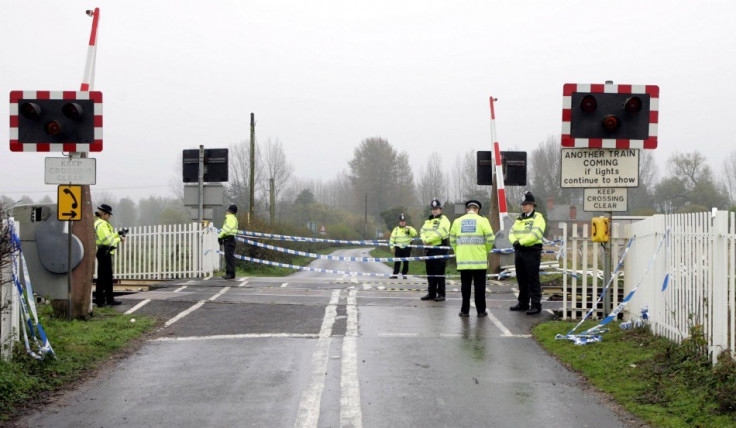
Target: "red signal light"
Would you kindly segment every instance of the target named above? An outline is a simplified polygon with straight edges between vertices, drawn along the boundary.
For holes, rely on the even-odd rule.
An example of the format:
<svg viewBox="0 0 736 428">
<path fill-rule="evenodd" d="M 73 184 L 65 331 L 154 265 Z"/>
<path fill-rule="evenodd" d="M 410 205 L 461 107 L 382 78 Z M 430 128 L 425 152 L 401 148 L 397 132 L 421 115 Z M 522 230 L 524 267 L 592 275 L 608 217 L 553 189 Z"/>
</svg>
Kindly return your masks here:
<svg viewBox="0 0 736 428">
<path fill-rule="evenodd" d="M 70 103 L 65 104 L 62 108 L 62 112 L 66 117 L 77 121 L 81 119 L 83 114 L 83 110 L 80 104 L 76 103 Z"/>
<path fill-rule="evenodd" d="M 605 116 L 602 123 L 603 127 L 606 132 L 612 132 L 618 128 L 619 126 L 619 119 L 615 116 L 610 114 Z"/>
<path fill-rule="evenodd" d="M 58 121 L 52 120 L 45 125 L 44 129 L 46 133 L 52 136 L 57 136 L 61 133 L 62 129 L 60 124 Z"/>
<path fill-rule="evenodd" d="M 42 111 L 41 107 L 37 104 L 29 102 L 24 102 L 20 107 L 20 113 L 26 118 L 32 120 L 37 120 L 40 116 Z"/>
<path fill-rule="evenodd" d="M 595 111 L 597 107 L 597 102 L 595 98 L 591 95 L 587 95 L 581 99 L 580 107 L 584 112 L 589 113 Z"/>
<path fill-rule="evenodd" d="M 638 97 L 631 97 L 626 99 L 624 106 L 625 111 L 630 114 L 635 114 L 642 110 L 642 100 Z"/>
</svg>

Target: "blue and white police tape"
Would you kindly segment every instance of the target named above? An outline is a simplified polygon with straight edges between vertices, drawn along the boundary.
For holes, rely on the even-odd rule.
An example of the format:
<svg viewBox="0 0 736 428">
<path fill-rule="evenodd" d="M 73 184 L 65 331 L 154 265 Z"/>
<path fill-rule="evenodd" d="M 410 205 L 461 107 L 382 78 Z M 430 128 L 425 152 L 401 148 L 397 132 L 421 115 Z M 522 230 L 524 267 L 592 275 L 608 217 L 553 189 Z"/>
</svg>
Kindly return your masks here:
<svg viewBox="0 0 736 428">
<path fill-rule="evenodd" d="M 271 250 L 288 254 L 322 259 L 341 261 L 372 262 L 378 262 L 387 263 L 401 261 L 420 261 L 436 259 L 445 259 L 454 257 L 454 254 L 437 255 L 433 256 L 407 257 L 375 258 L 365 257 L 358 257 L 336 256 L 304 252 L 265 244 L 248 239 L 242 238 L 238 236 L 236 239 L 241 242 L 251 245 Z"/>
<path fill-rule="evenodd" d="M 645 305 L 642 309 L 639 317 L 634 321 L 629 321 L 620 323 L 619 328 L 623 330 L 626 330 L 634 328 L 640 328 L 648 325 L 648 319 L 649 321 L 648 312 L 648 305 Z"/>
<path fill-rule="evenodd" d="M 235 254 L 234 257 L 241 260 L 261 264 L 286 268 L 313 272 L 345 275 L 352 276 L 387 277 L 396 276 L 392 273 L 374 273 L 366 272 L 346 271 L 331 269 L 325 269 L 306 266 L 301 266 L 259 259 L 241 255 Z M 431 277 L 436 278 L 459 278 L 460 275 L 434 275 L 412 274 L 411 277 L 416 278 L 427 278 Z M 486 277 L 498 277 L 498 274 L 487 274 Z M 216 253 L 220 255 L 224 255 L 224 252 L 217 250 Z"/>
<path fill-rule="evenodd" d="M 20 304 L 19 312 L 25 323 L 21 323 L 24 339 L 24 343 L 26 351 L 31 357 L 41 360 L 49 353 L 56 359 L 54 351 L 38 318 L 30 277 L 24 257 L 22 252 L 20 240 L 15 230 L 14 223 L 10 218 L 8 221 L 12 252 L 11 253 L 12 280 L 18 293 L 18 300 Z M 25 284 L 22 284 L 19 277 L 20 266 L 22 265 L 25 282 Z M 29 341 L 29 332 L 36 348 L 35 352 L 31 347 Z"/>
<path fill-rule="evenodd" d="M 588 336 L 609 330 L 602 328 L 615 319 L 618 315 L 630 301 L 638 289 L 654 263 L 663 244 L 669 236 L 670 228 L 668 228 L 660 240 L 655 251 L 651 256 L 645 271 L 635 286 L 625 297 L 610 314 L 603 319 L 599 324 L 587 330 L 579 335 L 573 335 L 574 331 L 586 320 L 597 306 L 602 300 L 607 288 L 609 287 L 618 272 L 622 266 L 624 259 L 631 245 L 635 238 L 635 236 L 631 238 L 622 256 L 616 269 L 611 276 L 611 278 L 598 299 L 592 308 L 578 324 L 564 336 L 558 334 L 555 339 L 565 339 L 575 341 L 575 336 Z M 662 293 L 666 289 L 666 285 L 669 275 L 666 275 L 662 289 Z M 648 312 L 646 317 L 648 318 Z"/>
<path fill-rule="evenodd" d="M 352 276 L 379 277 L 386 277 L 393 276 L 393 274 L 385 273 L 376 273 L 358 272 L 329 269 L 316 268 L 307 266 L 301 266 L 253 258 L 246 256 L 236 254 L 235 258 L 245 261 L 286 268 L 304 271 Z M 218 251 L 220 255 L 225 253 Z M 417 275 L 411 275 L 414 277 Z"/>
<path fill-rule="evenodd" d="M 386 240 L 342 240 L 319 238 L 314 238 L 265 233 L 250 231 L 238 231 L 237 236 L 248 238 L 260 238 L 296 242 L 307 242 L 324 243 L 369 246 L 374 246 L 395 247 L 396 245 L 390 243 Z M 409 248 L 422 248 L 443 249 L 450 250 L 451 246 L 437 246 L 415 245 L 408 245 Z M 221 230 L 213 227 L 209 228 L 217 234 Z"/>
</svg>

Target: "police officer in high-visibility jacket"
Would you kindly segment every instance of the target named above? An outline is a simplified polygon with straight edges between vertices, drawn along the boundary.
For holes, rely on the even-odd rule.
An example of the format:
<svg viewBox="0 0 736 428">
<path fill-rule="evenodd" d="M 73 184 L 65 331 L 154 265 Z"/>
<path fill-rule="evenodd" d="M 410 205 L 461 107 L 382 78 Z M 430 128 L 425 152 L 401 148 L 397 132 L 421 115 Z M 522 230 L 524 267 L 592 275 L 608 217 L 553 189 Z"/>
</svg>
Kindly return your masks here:
<svg viewBox="0 0 736 428">
<path fill-rule="evenodd" d="M 519 288 L 518 303 L 510 308 L 511 311 L 525 311 L 529 315 L 534 315 L 541 312 L 541 287 L 539 275 L 544 232 L 546 227 L 546 223 L 542 215 L 535 211 L 536 203 L 532 192 L 526 192 L 521 202 L 522 213 L 518 216 L 509 233 L 509 239 L 515 249 L 515 268 Z"/>
<path fill-rule="evenodd" d="M 475 302 L 478 318 L 487 316 L 485 295 L 486 279 L 488 264 L 488 256 L 493 247 L 495 240 L 495 236 L 488 219 L 478 214 L 481 208 L 481 203 L 476 200 L 468 200 L 466 204 L 466 214 L 454 220 L 450 230 L 449 240 L 455 254 L 457 269 L 460 273 L 462 302 L 461 309 L 459 316 L 464 317 L 469 317 L 471 287 L 474 283 Z"/>
<path fill-rule="evenodd" d="M 409 247 L 413 238 L 417 236 L 417 232 L 415 228 L 406 224 L 406 217 L 402 212 L 399 217 L 399 225 L 393 229 L 389 241 L 391 247 L 391 251 L 394 256 L 398 258 L 403 257 L 409 257 L 411 254 L 411 247 Z M 395 261 L 393 273 L 391 277 L 393 279 L 397 278 L 401 265 L 402 261 Z M 409 260 L 403 262 L 403 269 L 400 269 L 404 279 L 406 279 L 409 267 Z"/>
<path fill-rule="evenodd" d="M 95 291 L 95 302 L 98 307 L 103 307 L 107 305 L 118 305 L 122 302 L 114 300 L 113 289 L 113 278 L 112 255 L 120 242 L 124 242 L 125 238 L 115 231 L 109 221 L 112 214 L 112 208 L 106 204 L 101 204 L 95 213 L 96 218 L 94 224 L 96 249 L 97 269 L 97 277 Z"/>
<path fill-rule="evenodd" d="M 236 245 L 235 237 L 238 230 L 238 221 L 235 215 L 237 212 L 237 205 L 230 205 L 227 210 L 223 226 L 218 236 L 218 243 L 224 246 L 225 259 L 226 263 L 226 274 L 221 278 L 226 279 L 235 279 L 235 256 L 234 256 Z"/>
<path fill-rule="evenodd" d="M 442 203 L 438 200 L 434 198 L 431 202 L 431 214 L 424 223 L 420 231 L 420 236 L 425 246 L 438 247 L 445 247 L 449 246 L 449 230 L 451 226 L 448 218 L 442 214 Z M 446 258 L 433 259 L 426 260 L 426 269 L 428 284 L 428 294 L 422 297 L 421 300 L 427 300 L 444 301 L 446 288 L 445 285 L 445 278 Z M 424 254 L 428 256 L 439 255 L 446 255 L 449 250 L 440 248 L 427 248 Z"/>
</svg>

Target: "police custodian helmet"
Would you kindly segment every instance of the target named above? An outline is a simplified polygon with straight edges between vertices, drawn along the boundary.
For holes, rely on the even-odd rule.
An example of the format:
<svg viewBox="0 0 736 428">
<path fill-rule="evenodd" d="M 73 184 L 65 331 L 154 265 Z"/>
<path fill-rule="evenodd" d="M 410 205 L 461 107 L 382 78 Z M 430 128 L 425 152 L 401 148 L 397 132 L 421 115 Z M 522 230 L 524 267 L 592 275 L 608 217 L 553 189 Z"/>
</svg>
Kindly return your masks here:
<svg viewBox="0 0 736 428">
<path fill-rule="evenodd" d="M 441 203 L 438 199 L 433 199 L 431 202 L 431 207 L 432 209 L 437 208 L 442 208 L 442 204 Z"/>
<path fill-rule="evenodd" d="M 534 204 L 532 205 L 537 206 L 536 202 L 535 204 L 535 199 L 532 193 L 530 192 L 525 192 L 523 199 L 521 201 L 521 205 L 530 204 Z"/>
</svg>

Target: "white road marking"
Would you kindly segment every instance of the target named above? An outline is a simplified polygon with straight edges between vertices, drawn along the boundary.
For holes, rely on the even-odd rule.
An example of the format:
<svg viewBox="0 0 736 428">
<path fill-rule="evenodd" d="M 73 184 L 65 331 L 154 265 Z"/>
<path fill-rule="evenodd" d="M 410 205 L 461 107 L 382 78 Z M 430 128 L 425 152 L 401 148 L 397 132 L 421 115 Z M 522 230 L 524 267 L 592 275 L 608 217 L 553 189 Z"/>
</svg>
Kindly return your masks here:
<svg viewBox="0 0 736 428">
<path fill-rule="evenodd" d="M 287 287 L 288 283 L 286 282 L 282 283 L 281 286 L 282 288 Z"/>
<path fill-rule="evenodd" d="M 139 309 L 147 304 L 152 300 L 150 299 L 146 299 L 140 302 L 136 305 L 125 312 L 124 314 L 130 314 L 135 312 Z"/>
<path fill-rule="evenodd" d="M 346 307 L 347 317 L 346 333 L 343 340 L 341 368 L 341 395 L 340 426 L 345 427 L 362 428 L 362 415 L 360 395 L 360 386 L 358 374 L 357 352 L 358 318 L 356 299 L 357 291 L 353 290 L 349 294 Z"/>
<path fill-rule="evenodd" d="M 503 332 L 502 336 L 514 336 L 493 314 L 491 311 L 487 311 L 488 313 L 488 318 Z"/>
<path fill-rule="evenodd" d="M 154 339 L 155 342 L 164 341 L 164 342 L 193 341 L 219 340 L 232 339 L 268 338 L 315 338 L 319 336 L 315 334 L 283 333 L 254 333 L 250 334 L 237 334 L 223 335 L 201 336 L 177 337 L 165 337 Z"/>
<path fill-rule="evenodd" d="M 328 359 L 328 353 L 332 340 L 331 335 L 336 316 L 336 308 L 339 301 L 340 290 L 334 290 L 329 303 L 325 309 L 325 314 L 319 335 L 318 341 L 312 357 L 312 373 L 310 385 L 302 393 L 297 417 L 294 426 L 298 428 L 316 428 L 318 423 L 320 412 L 321 402 L 321 398 L 326 378 L 325 374 L 327 370 Z"/>
<path fill-rule="evenodd" d="M 238 284 L 238 287 L 242 287 L 248 284 L 248 280 L 247 278 L 243 280 Z"/>
<path fill-rule="evenodd" d="M 214 300 L 229 290 L 232 287 L 225 287 L 216 294 L 206 300 L 202 300 L 193 305 L 189 308 L 181 312 L 166 322 L 162 328 L 165 328 L 176 322 L 202 306 L 208 301 L 212 301 Z"/>
<path fill-rule="evenodd" d="M 381 337 L 417 337 L 419 333 L 379 333 L 378 336 Z"/>
<path fill-rule="evenodd" d="M 187 286 L 185 285 L 173 291 L 175 293 L 179 292 L 187 288 Z"/>
</svg>

